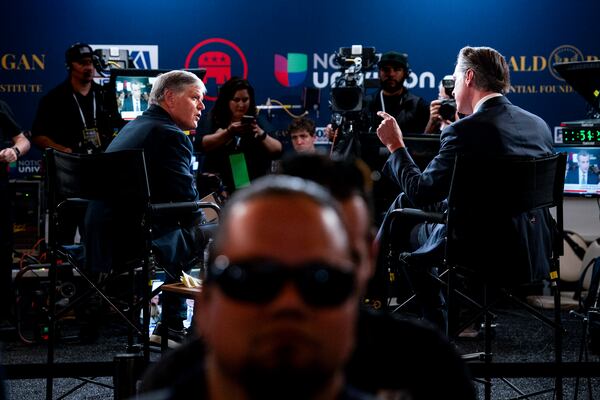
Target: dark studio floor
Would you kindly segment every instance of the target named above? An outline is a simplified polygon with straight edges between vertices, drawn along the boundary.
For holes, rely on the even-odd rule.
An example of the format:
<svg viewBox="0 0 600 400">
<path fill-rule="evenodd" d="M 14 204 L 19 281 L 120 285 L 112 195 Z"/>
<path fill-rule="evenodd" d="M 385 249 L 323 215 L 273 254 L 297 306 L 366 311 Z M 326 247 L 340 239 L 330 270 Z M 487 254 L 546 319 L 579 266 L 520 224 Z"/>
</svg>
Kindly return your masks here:
<svg viewBox="0 0 600 400">
<path fill-rule="evenodd" d="M 498 362 L 552 362 L 553 339 L 551 330 L 541 323 L 531 319 L 522 311 L 511 308 L 499 308 L 494 310 L 497 315 L 497 324 L 493 346 L 494 360 Z M 57 346 L 56 357 L 58 362 L 79 361 L 111 361 L 114 354 L 125 352 L 125 329 L 112 318 L 107 318 L 102 325 L 100 338 L 93 344 L 85 344 L 65 341 Z M 45 344 L 25 344 L 13 335 L 4 335 L 2 344 L 2 364 L 45 363 L 47 353 Z M 45 380 L 18 379 L 6 381 L 8 399 L 25 399 L 32 400 L 45 398 Z M 563 361 L 574 362 L 578 360 L 581 332 L 581 322 L 564 311 L 563 322 L 567 333 L 564 339 Z M 75 392 L 64 397 L 68 399 L 113 399 L 113 389 L 91 384 L 87 384 Z M 552 387 L 552 379 L 548 378 L 511 379 L 522 391 L 527 392 Z M 56 379 L 54 386 L 54 398 L 60 398 L 82 382 L 74 379 Z M 483 339 L 460 340 L 455 344 L 462 354 L 479 352 L 483 350 Z M 519 395 L 498 379 L 494 379 L 493 399 L 503 399 L 515 397 Z M 589 398 L 586 380 L 580 381 L 579 399 L 600 398 L 600 378 L 593 378 L 591 382 L 593 393 Z M 573 399 L 575 378 L 564 379 L 565 387 L 565 399 Z M 110 385 L 113 379 L 107 377 L 99 379 L 102 383 Z M 74 332 L 75 327 L 65 326 L 65 335 Z M 552 399 L 552 393 L 534 397 L 540 399 Z M 157 360 L 160 355 L 155 352 L 151 354 L 151 360 Z M 600 362 L 599 356 L 591 356 L 590 361 Z M 483 398 L 482 385 L 477 385 L 481 398 Z"/>
</svg>

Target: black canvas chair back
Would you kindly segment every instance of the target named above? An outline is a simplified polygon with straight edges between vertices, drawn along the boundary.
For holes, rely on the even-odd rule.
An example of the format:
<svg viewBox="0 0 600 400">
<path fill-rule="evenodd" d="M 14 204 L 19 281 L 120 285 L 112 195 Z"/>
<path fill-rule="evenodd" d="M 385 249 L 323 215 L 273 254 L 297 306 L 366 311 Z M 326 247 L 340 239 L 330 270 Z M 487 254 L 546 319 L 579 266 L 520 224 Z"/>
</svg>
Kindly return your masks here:
<svg viewBox="0 0 600 400">
<path fill-rule="evenodd" d="M 118 306 L 103 292 L 105 279 L 102 283 L 89 275 L 89 270 L 83 266 L 79 257 L 81 246 L 71 246 L 73 242 L 63 243 L 65 238 L 59 238 L 58 232 L 61 228 L 63 218 L 73 212 L 83 215 L 80 210 L 98 205 L 112 205 L 116 207 L 132 229 L 113 229 L 113 242 L 123 249 L 135 249 L 135 256 L 140 258 L 143 274 L 148 275 L 147 262 L 143 257 L 149 248 L 145 226 L 142 221 L 150 209 L 150 193 L 143 150 L 129 150 L 117 152 L 88 155 L 64 153 L 51 149 L 46 149 L 45 156 L 48 220 L 48 245 L 50 265 L 50 278 L 52 288 L 57 285 L 58 258 L 66 258 L 71 266 L 88 284 L 91 289 L 71 299 L 68 306 L 57 309 L 55 290 L 50 290 L 49 319 L 48 366 L 52 369 L 57 331 L 56 324 L 67 311 L 89 298 L 90 294 L 97 293 L 117 312 L 128 325 L 128 348 L 132 348 L 135 331 L 143 345 L 144 359 L 148 359 L 147 324 L 139 325 L 139 312 L 133 313 L 135 298 L 132 292 L 127 295 L 130 299 L 128 316 L 124 314 Z M 52 399 L 53 377 L 48 375 L 46 397 Z M 83 366 L 75 364 L 64 366 L 76 371 Z M 144 289 L 141 304 L 145 304 L 149 294 Z M 129 279 L 133 287 L 133 272 L 130 270 Z M 144 307 L 144 319 L 148 320 L 147 311 Z M 90 254 L 86 254 L 85 259 L 87 264 Z M 110 256 L 116 253 L 110 249 Z M 81 220 L 80 229 L 84 225 Z M 84 237 L 88 234 L 83 232 Z"/>
<path fill-rule="evenodd" d="M 490 309 L 501 297 L 508 299 L 554 329 L 554 363 L 560 365 L 562 354 L 559 276 L 559 257 L 562 253 L 562 233 L 563 221 L 562 206 L 566 159 L 564 154 L 553 154 L 538 158 L 522 157 L 477 158 L 460 155 L 456 156 L 445 214 L 409 208 L 399 208 L 390 213 L 390 220 L 403 218 L 398 223 L 428 222 L 446 225 L 444 255 L 437 253 L 429 256 L 418 251 L 401 254 L 403 268 L 419 268 L 424 261 L 434 265 L 444 264 L 447 269 L 443 272 L 447 291 L 446 301 L 448 310 L 448 334 L 453 337 L 483 314 L 485 329 L 485 350 L 481 357 L 488 366 L 492 359 L 492 317 Z M 554 290 L 554 319 L 549 318 L 514 296 L 512 290 L 515 285 L 548 279 Z M 461 303 L 476 309 L 476 314 L 464 323 L 458 324 L 458 310 Z M 556 398 L 562 398 L 562 378 L 557 376 L 555 383 Z M 469 289 L 467 293 L 455 282 L 459 276 L 467 278 Z M 484 378 L 486 400 L 491 398 L 491 385 L 490 376 Z M 556 223 L 549 212 L 554 206 L 556 210 Z M 395 309 L 401 310 L 410 298 Z"/>
<path fill-rule="evenodd" d="M 62 210 L 80 202 L 89 207 L 107 209 L 104 213 L 94 213 L 90 221 L 91 212 L 87 214 L 85 224 L 90 232 L 83 232 L 83 236 L 89 236 L 86 244 L 88 256 L 85 261 L 87 270 L 107 272 L 113 267 L 113 260 L 122 265 L 142 257 L 146 246 L 142 220 L 149 206 L 150 198 L 149 186 L 143 150 L 126 150 L 117 152 L 86 155 L 59 152 L 53 149 L 48 149 L 46 155 L 46 166 L 48 173 L 49 210 Z M 101 234 L 112 239 L 110 242 L 95 240 L 95 235 Z M 61 228 L 53 223 L 50 230 L 51 239 L 57 237 L 51 233 Z"/>
<path fill-rule="evenodd" d="M 453 299 L 454 271 L 466 271 L 468 276 L 475 277 L 476 286 L 482 290 L 480 314 L 484 314 L 485 338 L 483 360 L 489 365 L 492 359 L 492 328 L 490 308 L 495 303 L 490 296 L 490 287 L 498 287 L 503 296 L 528 311 L 531 315 L 552 327 L 554 331 L 554 361 L 557 368 L 562 361 L 562 333 L 560 309 L 559 258 L 563 249 L 562 231 L 563 225 L 562 206 L 566 159 L 561 153 L 538 158 L 505 157 L 486 160 L 457 156 L 448 201 L 447 226 L 446 261 L 449 268 L 448 285 L 449 332 L 452 336 L 459 333 L 456 303 Z M 554 291 L 554 319 L 550 319 L 513 295 L 510 289 L 516 285 L 544 280 L 550 281 Z M 562 398 L 562 378 L 556 375 L 554 390 L 556 398 Z M 491 379 L 484 377 L 484 398 L 491 399 Z M 556 223 L 549 212 L 553 206 L 556 210 Z"/>
<path fill-rule="evenodd" d="M 457 156 L 448 201 L 446 263 L 468 268 L 501 285 L 525 283 L 548 278 L 546 273 L 551 269 L 552 259 L 562 253 L 562 241 L 557 231 L 562 229 L 562 200 L 565 160 L 564 156 L 557 154 L 539 158 L 507 157 L 488 159 Z M 558 226 L 555 226 L 548 210 L 556 206 Z M 549 233 L 544 228 L 546 222 L 556 229 Z"/>
<path fill-rule="evenodd" d="M 130 203 L 140 203 L 149 202 L 150 197 L 148 179 L 146 173 L 146 167 L 143 150 L 127 150 L 116 152 L 85 155 L 60 152 L 49 148 L 46 153 L 46 167 L 49 173 L 49 185 L 57 203 L 66 198 L 80 198 L 90 200 L 122 201 Z"/>
</svg>

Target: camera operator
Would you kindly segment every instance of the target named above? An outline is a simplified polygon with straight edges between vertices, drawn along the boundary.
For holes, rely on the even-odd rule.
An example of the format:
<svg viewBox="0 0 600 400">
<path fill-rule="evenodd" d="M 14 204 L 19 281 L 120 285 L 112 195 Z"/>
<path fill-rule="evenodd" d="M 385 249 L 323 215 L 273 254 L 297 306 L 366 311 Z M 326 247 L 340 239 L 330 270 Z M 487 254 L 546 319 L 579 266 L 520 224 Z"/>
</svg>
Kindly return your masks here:
<svg viewBox="0 0 600 400">
<path fill-rule="evenodd" d="M 410 72 L 407 55 L 394 51 L 383 53 L 378 63 L 379 72 L 380 88 L 364 110 L 370 131 L 374 133 L 382 120 L 377 114 L 378 111 L 383 111 L 393 116 L 403 131 L 409 133 L 423 133 L 429 121 L 429 109 L 424 99 L 409 92 L 404 84 Z M 326 127 L 326 134 L 331 141 L 337 135 L 334 128 L 331 124 Z"/>
<path fill-rule="evenodd" d="M 65 61 L 68 72 L 67 79 L 49 92 L 41 99 L 32 128 L 32 142 L 42 149 L 51 147 L 64 152 L 87 153 L 97 152 L 106 147 L 112 136 L 113 130 L 108 111 L 106 107 L 105 96 L 101 86 L 93 82 L 95 57 L 92 49 L 88 44 L 77 43 L 68 48 L 65 54 Z"/>
<path fill-rule="evenodd" d="M 424 133 L 439 134 L 446 127 L 458 119 L 458 116 L 456 106 L 456 102 L 452 94 L 455 85 L 455 81 L 453 75 L 446 75 L 440 82 L 438 99 L 432 101 L 430 105 L 430 115 L 428 123 Z"/>
</svg>

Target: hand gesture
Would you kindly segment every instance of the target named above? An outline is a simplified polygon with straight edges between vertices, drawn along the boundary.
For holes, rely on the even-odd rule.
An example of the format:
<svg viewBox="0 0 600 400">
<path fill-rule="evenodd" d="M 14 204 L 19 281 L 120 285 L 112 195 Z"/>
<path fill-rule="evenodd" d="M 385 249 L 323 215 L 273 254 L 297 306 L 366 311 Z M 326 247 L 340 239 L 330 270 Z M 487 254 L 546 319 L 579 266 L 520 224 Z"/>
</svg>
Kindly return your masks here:
<svg viewBox="0 0 600 400">
<path fill-rule="evenodd" d="M 383 119 L 377 129 L 377 134 L 381 142 L 387 147 L 390 152 L 393 152 L 399 148 L 405 147 L 404 145 L 402 132 L 397 122 L 394 117 L 389 114 L 382 111 L 380 111 L 376 114 Z"/>
</svg>

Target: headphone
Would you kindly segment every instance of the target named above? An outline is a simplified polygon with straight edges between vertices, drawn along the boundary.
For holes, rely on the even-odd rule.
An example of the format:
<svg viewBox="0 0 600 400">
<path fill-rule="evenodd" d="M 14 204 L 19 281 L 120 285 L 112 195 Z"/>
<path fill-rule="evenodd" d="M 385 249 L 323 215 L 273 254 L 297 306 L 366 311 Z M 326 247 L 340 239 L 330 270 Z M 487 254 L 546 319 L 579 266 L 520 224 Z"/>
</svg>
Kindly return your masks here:
<svg viewBox="0 0 600 400">
<path fill-rule="evenodd" d="M 89 55 L 92 59 L 94 66 L 96 66 L 100 61 L 98 57 L 94 52 L 92 48 L 87 44 L 77 42 L 68 48 L 65 53 L 65 65 L 67 70 L 70 71 L 72 63 L 80 59 L 82 55 L 87 56 Z"/>
</svg>

